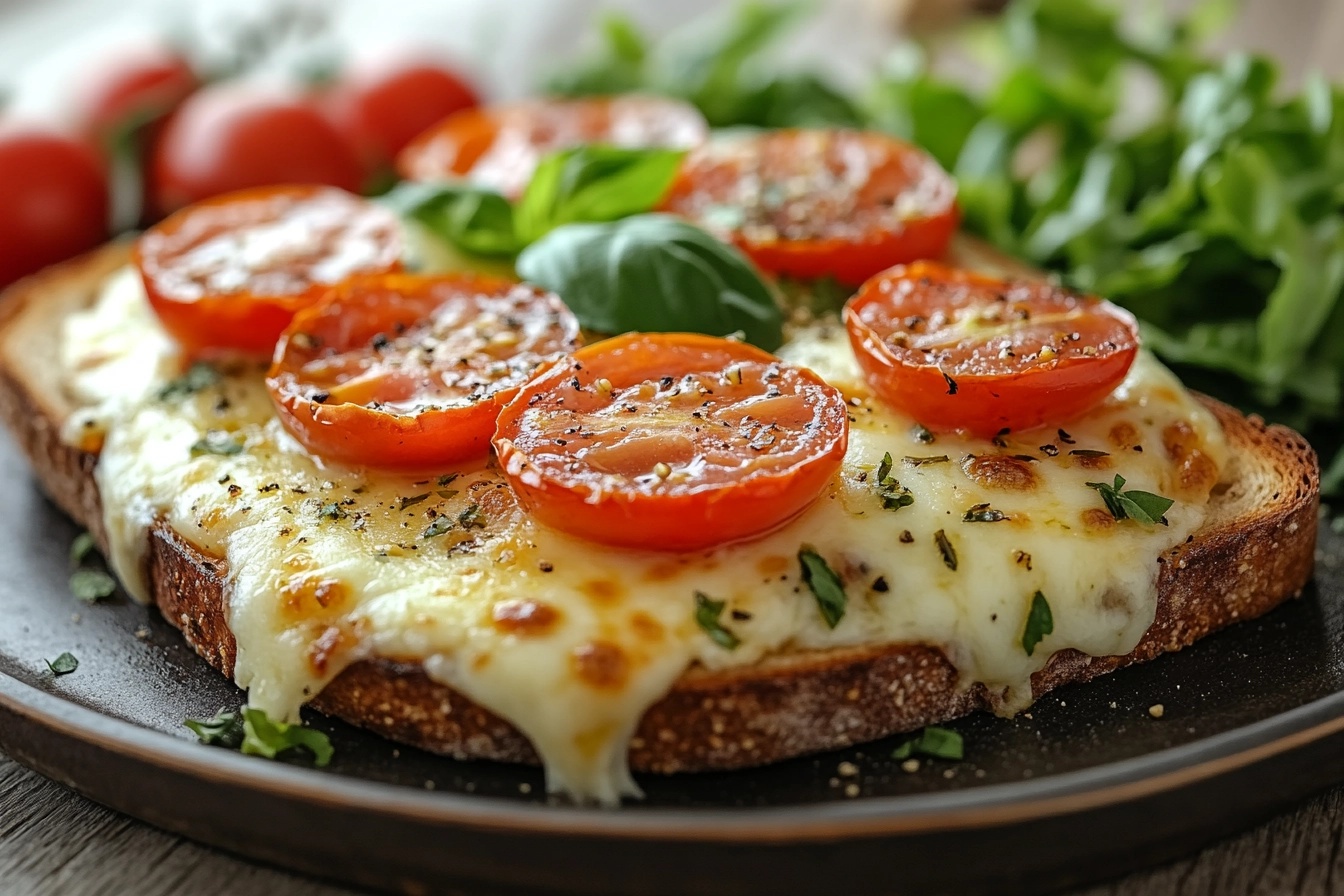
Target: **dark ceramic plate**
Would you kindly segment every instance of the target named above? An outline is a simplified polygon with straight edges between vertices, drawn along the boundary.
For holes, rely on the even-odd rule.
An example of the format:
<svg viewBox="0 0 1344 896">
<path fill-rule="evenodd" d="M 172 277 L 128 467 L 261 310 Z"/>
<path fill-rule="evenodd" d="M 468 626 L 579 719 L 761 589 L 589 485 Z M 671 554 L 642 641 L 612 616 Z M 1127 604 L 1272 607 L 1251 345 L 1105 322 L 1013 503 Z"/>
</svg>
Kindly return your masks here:
<svg viewBox="0 0 1344 896">
<path fill-rule="evenodd" d="M 1091 880 L 1170 858 L 1258 820 L 1344 776 L 1344 537 L 1323 536 L 1317 581 L 1299 601 L 1149 664 L 1055 693 L 1013 721 L 979 715 L 954 724 L 968 744 L 964 763 L 926 762 L 910 773 L 889 757 L 899 739 L 748 772 L 641 779 L 648 799 L 613 812 L 548 802 L 538 770 L 493 764 L 454 762 L 402 747 L 315 715 L 311 723 L 330 734 L 338 752 L 325 771 L 250 758 L 196 744 L 181 722 L 240 704 L 242 694 L 195 656 L 160 615 L 123 598 L 89 607 L 69 596 L 67 550 L 76 528 L 40 496 L 8 441 L 0 438 L 0 483 L 7 485 L 8 521 L 0 543 L 0 750 L 100 802 L 171 830 L 255 858 L 342 881 L 391 890 L 611 894 L 936 893 L 1038 890 Z M 43 662 L 68 650 L 80 660 L 77 672 L 56 679 Z M 1161 703 L 1166 712 L 1154 720 L 1148 707 Z"/>
</svg>

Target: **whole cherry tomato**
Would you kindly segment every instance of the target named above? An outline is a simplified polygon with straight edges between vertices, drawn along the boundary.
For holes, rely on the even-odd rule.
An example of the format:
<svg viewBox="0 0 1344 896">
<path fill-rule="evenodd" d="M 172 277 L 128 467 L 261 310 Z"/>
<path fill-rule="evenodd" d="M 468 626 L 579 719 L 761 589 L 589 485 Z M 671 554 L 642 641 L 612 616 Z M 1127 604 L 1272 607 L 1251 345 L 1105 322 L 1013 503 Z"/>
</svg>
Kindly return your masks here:
<svg viewBox="0 0 1344 896">
<path fill-rule="evenodd" d="M 107 147 L 134 128 L 146 125 L 168 114 L 200 86 L 200 81 L 188 60 L 180 53 L 159 44 L 144 44 L 123 48 L 103 61 L 90 67 L 86 76 L 77 86 L 73 100 L 75 115 L 83 131 L 100 146 Z"/>
<path fill-rule="evenodd" d="M 236 190 L 278 184 L 330 185 L 354 192 L 360 188 L 363 174 L 353 151 L 320 111 L 300 95 L 239 84 L 220 84 L 207 87 L 190 96 L 166 122 L 152 149 L 149 168 L 150 191 L 157 213 L 167 213 L 200 200 Z"/>
<path fill-rule="evenodd" d="M 107 177 L 101 161 L 86 143 L 49 130 L 11 125 L 0 130 L 0 288 L 23 276 L 96 247 L 108 237 L 109 205 Z"/>
</svg>

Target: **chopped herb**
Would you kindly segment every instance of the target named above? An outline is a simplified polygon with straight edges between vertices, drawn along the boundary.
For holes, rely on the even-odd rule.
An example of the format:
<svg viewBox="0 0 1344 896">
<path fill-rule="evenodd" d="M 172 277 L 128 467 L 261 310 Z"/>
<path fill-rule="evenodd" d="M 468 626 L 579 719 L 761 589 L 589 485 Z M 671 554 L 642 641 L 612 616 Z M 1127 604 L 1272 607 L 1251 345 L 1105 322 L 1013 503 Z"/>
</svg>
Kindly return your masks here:
<svg viewBox="0 0 1344 896">
<path fill-rule="evenodd" d="M 456 496 L 460 493 L 458 490 L 450 489 L 438 489 L 434 492 L 437 496 L 445 500 L 448 500 Z"/>
<path fill-rule="evenodd" d="M 1159 524 L 1168 525 L 1165 514 L 1175 503 L 1173 499 L 1147 492 L 1137 490 L 1121 491 L 1127 481 L 1117 473 L 1112 484 L 1093 482 L 1085 483 L 1090 488 L 1096 489 L 1101 495 L 1106 507 L 1116 520 L 1132 519 L 1147 525 Z"/>
<path fill-rule="evenodd" d="M 162 401 L 179 398 L 194 394 L 219 382 L 221 374 L 209 364 L 198 362 L 192 365 L 183 375 L 167 383 L 157 392 L 157 398 Z"/>
<path fill-rule="evenodd" d="M 797 554 L 801 565 L 803 579 L 811 591 L 817 603 L 822 616 L 830 628 L 834 628 L 845 614 L 847 598 L 840 578 L 821 556 L 812 547 L 804 545 Z"/>
<path fill-rule="evenodd" d="M 877 469 L 877 481 L 880 483 L 886 479 L 889 475 L 893 466 L 893 461 L 890 452 L 886 452 Z"/>
<path fill-rule="evenodd" d="M 1007 444 L 1004 437 L 1008 435 L 1011 431 L 1009 427 L 1002 427 L 995 435 L 992 439 L 992 443 L 997 447 L 1002 448 L 1006 448 Z"/>
<path fill-rule="evenodd" d="M 721 624 L 720 617 L 726 605 L 726 601 L 717 601 L 697 590 L 694 595 L 696 607 L 695 617 L 698 625 L 717 644 L 727 650 L 734 650 L 740 645 L 740 639 Z"/>
<path fill-rule="evenodd" d="M 1023 565 L 1028 571 L 1032 570 L 1032 559 L 1030 553 L 1018 549 L 1014 554 L 1014 560 L 1019 565 Z"/>
<path fill-rule="evenodd" d="M 79 662 L 77 658 L 69 652 L 63 652 L 54 660 L 44 660 L 54 676 L 60 676 L 72 673 L 78 668 Z"/>
<path fill-rule="evenodd" d="M 479 504 L 471 504 L 458 515 L 457 519 L 457 523 L 465 529 L 480 528 L 485 528 L 486 524 L 485 518 L 482 512 Z"/>
<path fill-rule="evenodd" d="M 72 566 L 76 566 L 84 562 L 88 555 L 96 549 L 96 544 L 92 535 L 88 531 L 80 533 L 72 542 L 69 551 L 69 561 Z"/>
<path fill-rule="evenodd" d="M 243 441 L 239 436 L 220 430 L 208 430 L 205 435 L 191 446 L 190 452 L 193 457 L 209 454 L 213 455 L 228 456 L 236 455 L 242 452 L 244 448 Z"/>
<path fill-rule="evenodd" d="M 935 437 L 933 433 L 923 425 L 916 423 L 912 428 L 911 435 L 915 440 L 923 444 L 930 444 L 935 441 Z"/>
<path fill-rule="evenodd" d="M 883 508 L 887 510 L 898 510 L 903 507 L 912 505 L 914 501 L 912 494 L 890 475 L 893 464 L 892 456 L 889 452 L 884 454 L 883 458 L 877 470 L 877 493 L 882 503 Z"/>
<path fill-rule="evenodd" d="M 940 455 L 936 456 L 906 456 L 902 458 L 904 464 L 915 466 L 948 462 L 951 459 L 946 455 Z"/>
<path fill-rule="evenodd" d="M 939 371 L 947 385 L 947 395 L 952 396 L 956 395 L 958 391 L 958 387 L 956 381 L 949 375 L 940 368 Z"/>
<path fill-rule="evenodd" d="M 1068 432 L 1061 428 L 1057 430 L 1058 439 L 1061 443 L 1068 444 L 1075 444 L 1075 441 Z"/>
<path fill-rule="evenodd" d="M 1057 456 L 1059 452 L 1058 447 L 1053 444 L 1046 444 L 1041 446 L 1040 447 L 1040 451 L 1048 456 L 1053 457 Z"/>
<path fill-rule="evenodd" d="M 446 487 L 455 481 L 461 475 L 458 473 L 449 473 L 439 477 L 436 484 L 441 487 Z"/>
<path fill-rule="evenodd" d="M 199 743 L 231 749 L 238 749 L 242 744 L 245 734 L 243 721 L 241 713 L 236 711 L 226 711 L 221 709 L 213 718 L 203 720 L 186 719 L 183 724 L 198 736 Z"/>
<path fill-rule="evenodd" d="M 1038 590 L 1034 593 L 1021 640 L 1022 647 L 1028 656 L 1033 655 L 1035 648 L 1045 636 L 1053 632 L 1053 619 L 1051 609 L 1042 591 Z"/>
<path fill-rule="evenodd" d="M 1001 511 L 991 508 L 988 503 L 974 505 L 963 514 L 963 522 L 980 522 L 985 523 L 1003 521 L 1009 517 Z"/>
<path fill-rule="evenodd" d="M 106 572 L 93 569 L 79 569 L 72 573 L 69 580 L 69 587 L 72 595 L 79 600 L 90 603 L 97 602 L 110 596 L 116 591 L 116 580 Z"/>
<path fill-rule="evenodd" d="M 447 515 L 441 515 L 436 517 L 421 535 L 421 538 L 427 539 L 443 535 L 453 527 L 454 523 L 453 519 Z"/>
<path fill-rule="evenodd" d="M 914 738 L 903 743 L 892 752 L 892 759 L 903 760 L 916 755 L 954 761 L 958 761 L 964 759 L 964 739 L 958 732 L 940 727 L 932 726 L 925 728 Z"/>
<path fill-rule="evenodd" d="M 944 530 L 940 529 L 935 533 L 934 538 L 945 565 L 952 571 L 956 571 L 958 567 L 958 561 L 955 549 L 945 534 Z"/>
<path fill-rule="evenodd" d="M 1087 458 L 1097 458 L 1110 456 L 1109 452 L 1093 449 L 1074 449 L 1069 452 L 1069 455 Z"/>
<path fill-rule="evenodd" d="M 418 495 L 408 497 L 404 496 L 399 499 L 398 510 L 403 511 L 426 500 L 429 497 L 429 493 L 423 493 Z"/>
<path fill-rule="evenodd" d="M 348 517 L 348 513 L 338 504 L 333 502 L 323 506 L 320 510 L 318 514 L 320 518 L 332 520 L 342 519 Z"/>
<path fill-rule="evenodd" d="M 242 710 L 244 725 L 244 737 L 240 747 L 241 752 L 248 755 L 259 755 L 271 760 L 299 750 L 311 754 L 314 766 L 324 767 L 331 761 L 334 751 L 327 736 L 321 732 L 298 725 L 272 721 L 262 710 L 248 707 Z"/>
</svg>

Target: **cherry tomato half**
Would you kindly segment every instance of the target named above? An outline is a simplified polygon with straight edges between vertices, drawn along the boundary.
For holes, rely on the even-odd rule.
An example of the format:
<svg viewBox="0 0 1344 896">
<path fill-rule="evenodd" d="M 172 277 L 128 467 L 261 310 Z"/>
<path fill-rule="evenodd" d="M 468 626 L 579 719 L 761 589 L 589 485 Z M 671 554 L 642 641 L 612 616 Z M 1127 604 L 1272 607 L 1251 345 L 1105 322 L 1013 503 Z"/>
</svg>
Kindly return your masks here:
<svg viewBox="0 0 1344 896">
<path fill-rule="evenodd" d="M 124 48 L 90 69 L 90 74 L 78 85 L 73 102 L 78 120 L 94 142 L 106 148 L 133 128 L 148 124 L 168 114 L 200 86 L 200 82 L 189 61 L 180 53 L 158 44 L 146 44 Z"/>
<path fill-rule="evenodd" d="M 765 271 L 800 278 L 832 277 L 853 286 L 894 264 L 942 255 L 959 221 L 954 182 L 929 155 L 914 146 L 887 135 L 849 130 L 780 130 L 717 138 L 693 151 L 684 162 L 678 178 L 664 203 L 665 210 L 688 218 L 742 249 Z"/>
<path fill-rule="evenodd" d="M 411 51 L 358 62 L 346 71 L 322 98 L 322 104 L 332 122 L 358 154 L 367 174 L 375 174 L 391 166 L 398 153 L 418 135 L 453 113 L 476 106 L 479 102 L 476 91 L 464 77 L 450 67 L 421 53 Z"/>
<path fill-rule="evenodd" d="M 514 198 L 522 194 L 541 158 L 549 153 L 580 145 L 598 143 L 629 147 L 691 148 L 704 141 L 708 130 L 705 120 L 693 106 L 678 100 L 647 95 L 565 100 L 539 100 L 475 109 L 453 115 L 420 136 L 397 157 L 397 169 L 407 180 L 430 181 L 464 177 Z"/>
<path fill-rule="evenodd" d="M 107 176 L 97 155 L 84 143 L 45 129 L 12 126 L 0 129 L 0 243 L 0 288 L 30 273 L 96 247 L 107 238 L 109 227 L 109 201 Z"/>
<path fill-rule="evenodd" d="M 982 437 L 1067 421 L 1099 403 L 1122 382 L 1138 351 L 1138 330 L 1133 316 L 1114 305 L 1040 281 L 1007 280 L 961 271 L 935 262 L 922 262 L 890 270 L 866 282 L 843 310 L 852 348 L 870 385 L 884 401 L 928 427 L 944 431 L 963 430 Z"/>
<path fill-rule="evenodd" d="M 163 214 L 211 197 L 243 189 L 278 184 L 316 184 L 333 186 L 353 192 L 361 187 L 362 171 L 354 152 L 324 115 L 304 98 L 282 92 L 269 92 L 252 86 L 223 83 L 204 88 L 189 97 L 165 123 L 153 142 L 148 168 L 149 190 L 156 212 Z"/>
<path fill-rule="evenodd" d="M 499 411 L 540 366 L 579 345 L 579 323 L 557 296 L 530 285 L 456 273 L 445 276 L 394 275 L 354 279 L 334 289 L 321 303 L 298 314 L 279 344 L 267 382 L 284 427 L 315 456 L 348 464 L 414 471 L 429 470 L 486 455 Z"/>
<path fill-rule="evenodd" d="M 501 413 L 494 440 L 500 463 L 521 503 L 545 524 L 596 542 L 650 550 L 690 551 L 760 536 L 794 518 L 820 495 L 841 465 L 849 434 L 844 397 L 814 374 L 743 343 L 695 334 L 628 334 L 583 348 L 527 384 Z"/>
<path fill-rule="evenodd" d="M 332 285 L 354 275 L 398 271 L 402 254 L 401 224 L 393 213 L 377 205 L 329 186 L 283 186 L 242 191 L 218 197 L 180 211 L 142 234 L 132 252 L 151 304 L 166 330 L 192 355 L 231 350 L 270 357 L 280 335 L 297 311 L 312 304 Z"/>
</svg>

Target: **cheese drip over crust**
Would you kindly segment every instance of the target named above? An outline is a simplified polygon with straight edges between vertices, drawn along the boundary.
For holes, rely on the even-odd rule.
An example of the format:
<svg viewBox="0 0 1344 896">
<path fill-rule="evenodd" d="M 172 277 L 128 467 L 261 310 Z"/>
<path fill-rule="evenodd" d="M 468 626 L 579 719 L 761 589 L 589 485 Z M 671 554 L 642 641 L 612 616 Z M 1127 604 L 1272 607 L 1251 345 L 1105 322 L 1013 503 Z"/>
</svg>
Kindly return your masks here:
<svg viewBox="0 0 1344 896">
<path fill-rule="evenodd" d="M 550 789 L 606 804 L 639 793 L 625 762 L 629 740 L 641 717 L 693 663 L 716 669 L 753 664 L 767 655 L 854 645 L 919 642 L 943 648 L 958 670 L 962 686 L 986 683 L 1006 714 L 1030 704 L 1030 678 L 1057 649 L 1073 648 L 1097 656 L 1128 653 L 1154 619 L 1159 555 L 1197 530 L 1228 450 L 1216 422 L 1155 359 L 1143 352 L 1124 384 L 1104 404 L 1060 431 L 1040 430 L 991 441 L 928 434 L 871 396 L 839 325 L 818 324 L 796 330 L 779 355 L 817 371 L 851 402 L 852 436 L 842 471 L 807 512 L 764 538 L 687 555 L 618 550 L 582 541 L 535 523 L 522 511 L 491 460 L 419 480 L 327 466 L 302 452 L 276 421 L 259 366 L 234 367 L 193 391 L 163 388 L 181 368 L 130 271 L 112 276 L 95 306 L 68 322 L 64 362 L 70 395 L 83 409 L 67 423 L 67 438 L 102 451 L 97 469 L 115 570 L 137 598 L 148 596 L 140 571 L 149 527 L 161 519 L 199 550 L 227 560 L 227 619 L 239 645 L 236 678 L 253 705 L 277 719 L 295 721 L 300 707 L 352 662 L 377 657 L 422 664 L 427 673 L 515 724 L 544 759 Z M 1130 487 L 1175 498 L 1164 526 L 1114 520 L 1089 482 L 1111 481 L 1118 472 Z M 810 546 L 840 575 L 848 597 L 844 617 L 829 628 L 801 574 L 798 553 Z M 696 591 L 727 603 L 720 620 L 741 642 L 731 651 L 712 640 L 696 622 Z M 1029 609 L 1038 590 L 1052 609 L 1053 629 L 1028 656 L 1022 642 Z M 887 452 L 910 504 L 885 510 L 875 472 Z"/>
</svg>

